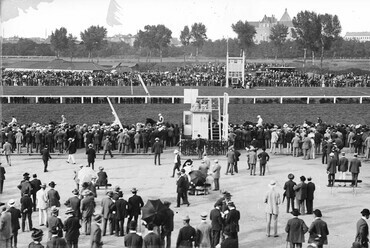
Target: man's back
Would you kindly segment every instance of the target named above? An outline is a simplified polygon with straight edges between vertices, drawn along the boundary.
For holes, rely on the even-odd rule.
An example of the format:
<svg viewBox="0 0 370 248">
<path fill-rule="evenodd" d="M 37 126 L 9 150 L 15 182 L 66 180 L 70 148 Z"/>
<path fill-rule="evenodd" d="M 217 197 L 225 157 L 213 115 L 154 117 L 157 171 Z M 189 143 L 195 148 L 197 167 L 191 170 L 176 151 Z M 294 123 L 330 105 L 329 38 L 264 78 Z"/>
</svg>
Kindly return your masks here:
<svg viewBox="0 0 370 248">
<path fill-rule="evenodd" d="M 131 233 L 130 231 L 124 238 L 125 247 L 136 248 L 141 248 L 143 244 L 143 240 L 142 237 L 135 233 Z"/>
</svg>

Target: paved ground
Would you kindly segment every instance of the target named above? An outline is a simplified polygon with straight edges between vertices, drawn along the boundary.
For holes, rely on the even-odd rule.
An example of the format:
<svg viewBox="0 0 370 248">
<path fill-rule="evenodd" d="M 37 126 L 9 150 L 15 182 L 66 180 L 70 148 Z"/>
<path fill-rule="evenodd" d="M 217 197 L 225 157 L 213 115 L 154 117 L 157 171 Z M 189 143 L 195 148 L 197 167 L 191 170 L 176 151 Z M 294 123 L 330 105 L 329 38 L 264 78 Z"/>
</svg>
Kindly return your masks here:
<svg viewBox="0 0 370 248">
<path fill-rule="evenodd" d="M 265 234 L 265 219 L 263 197 L 268 188 L 268 183 L 273 179 L 278 181 L 277 190 L 282 194 L 282 188 L 289 172 L 295 174 L 296 179 L 303 175 L 313 177 L 313 181 L 316 185 L 314 208 L 320 208 L 323 214 L 323 218 L 328 224 L 330 233 L 328 247 L 350 247 L 354 239 L 357 221 L 360 217 L 360 211 L 364 208 L 370 208 L 369 190 L 370 186 L 370 172 L 369 163 L 363 163 L 360 179 L 364 181 L 356 191 L 355 196 L 350 188 L 326 188 L 327 176 L 325 172 L 325 166 L 321 164 L 321 159 L 309 160 L 282 155 L 274 155 L 269 163 L 269 170 L 265 177 L 255 176 L 250 176 L 245 164 L 245 154 L 243 153 L 239 168 L 239 174 L 225 176 L 223 172 L 220 183 L 222 190 L 227 190 L 231 192 L 237 208 L 241 213 L 240 230 L 240 247 L 286 247 L 284 227 L 291 215 L 285 212 L 285 203 L 281 206 L 278 226 L 279 238 L 267 238 Z M 153 166 L 153 156 L 117 156 L 113 159 L 102 160 L 98 158 L 96 165 L 105 167 L 112 185 L 119 185 L 123 188 L 125 200 L 131 196 L 130 190 L 133 186 L 138 188 L 138 194 L 142 196 L 144 200 L 153 199 L 169 200 L 173 203 L 171 207 L 175 207 L 176 195 L 175 179 L 170 177 L 172 168 L 173 150 L 166 150 L 162 157 L 162 166 Z M 12 157 L 13 166 L 8 168 L 5 164 L 6 171 L 5 192 L 1 197 L 1 201 L 5 202 L 12 198 L 19 199 L 20 195 L 19 191 L 16 187 L 19 183 L 24 172 L 37 173 L 42 181 L 48 183 L 53 180 L 57 183 L 56 189 L 60 192 L 62 204 L 69 198 L 74 187 L 73 172 L 78 166 L 65 163 L 66 155 L 54 155 L 50 163 L 48 174 L 43 172 L 42 162 L 39 156 L 23 156 Z M 189 196 L 190 207 L 183 207 L 175 209 L 175 230 L 171 236 L 174 244 L 184 215 L 189 215 L 193 226 L 200 223 L 200 212 L 211 210 L 215 201 L 222 195 L 218 192 L 212 191 L 209 195 Z M 103 236 L 104 247 L 123 247 L 123 238 Z M 31 232 L 19 233 L 19 248 L 26 247 L 31 240 Z M 88 237 L 81 235 L 79 244 L 81 248 L 88 247 Z M 85 156 L 81 150 L 77 157 L 77 164 L 86 164 Z M 313 215 L 303 215 L 302 218 L 308 226 L 313 220 Z M 97 205 L 100 206 L 100 202 L 105 193 L 105 189 L 98 191 Z M 225 157 L 218 157 L 224 173 L 226 165 Z M 38 213 L 33 213 L 34 225 L 38 228 Z M 64 220 L 65 206 L 62 206 L 61 215 Z M 199 161 L 195 161 L 195 168 L 199 165 Z M 4 166 L 4 157 L 0 158 Z M 46 237 L 42 243 L 46 244 Z"/>
</svg>

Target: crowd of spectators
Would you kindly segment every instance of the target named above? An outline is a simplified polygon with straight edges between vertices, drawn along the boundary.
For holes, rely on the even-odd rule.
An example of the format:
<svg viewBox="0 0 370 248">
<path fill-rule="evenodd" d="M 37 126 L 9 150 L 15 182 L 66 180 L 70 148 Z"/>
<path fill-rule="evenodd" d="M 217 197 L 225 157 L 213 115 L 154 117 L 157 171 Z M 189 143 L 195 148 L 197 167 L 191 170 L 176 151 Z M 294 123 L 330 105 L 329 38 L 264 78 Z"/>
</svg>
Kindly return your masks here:
<svg viewBox="0 0 370 248">
<path fill-rule="evenodd" d="M 136 72 L 121 72 L 114 70 L 105 72 L 101 71 L 91 72 L 55 71 L 11 71 L 5 70 L 2 75 L 2 85 L 5 86 L 121 86 L 140 85 L 140 81 Z M 245 74 L 245 86 L 239 83 L 238 87 L 321 87 L 324 85 L 326 87 L 370 87 L 370 75 L 357 75 L 350 73 L 336 75 L 331 73 L 321 74 L 307 73 L 293 70 L 289 71 L 282 69 L 269 70 L 267 65 L 263 64 L 247 64 Z M 144 82 L 148 86 L 225 86 L 226 82 L 226 68 L 225 64 L 217 63 L 208 63 L 206 64 L 197 64 L 178 67 L 172 71 L 149 71 L 140 73 Z"/>
</svg>

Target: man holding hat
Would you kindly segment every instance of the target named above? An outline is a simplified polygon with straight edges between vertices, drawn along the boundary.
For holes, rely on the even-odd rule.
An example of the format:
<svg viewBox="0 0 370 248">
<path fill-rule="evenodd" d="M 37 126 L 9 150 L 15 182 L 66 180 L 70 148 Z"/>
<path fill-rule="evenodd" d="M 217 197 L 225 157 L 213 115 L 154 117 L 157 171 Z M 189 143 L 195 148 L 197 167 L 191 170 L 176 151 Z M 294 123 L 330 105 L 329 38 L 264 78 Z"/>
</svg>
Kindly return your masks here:
<svg viewBox="0 0 370 248">
<path fill-rule="evenodd" d="M 171 246 L 171 234 L 174 228 L 174 213 L 170 208 L 171 203 L 168 201 L 164 201 L 163 205 L 167 208 L 164 210 L 164 214 L 166 217 L 163 222 L 161 228 L 161 236 L 162 244 L 164 245 L 166 241 L 166 246 L 163 247 L 170 248 Z"/>
<path fill-rule="evenodd" d="M 339 179 L 345 180 L 346 178 L 346 173 L 348 170 L 349 161 L 348 160 L 345 156 L 345 152 L 342 152 L 341 154 L 341 158 L 339 159 L 338 168 L 339 175 Z M 346 186 L 346 183 L 344 183 L 344 186 Z M 341 184 L 338 185 L 341 186 Z"/>
<path fill-rule="evenodd" d="M 160 154 L 163 152 L 162 145 L 159 138 L 157 137 L 156 136 L 154 144 L 152 146 L 152 154 L 153 152 L 155 156 L 154 157 L 154 163 L 156 166 L 157 162 L 157 157 L 158 159 L 158 165 L 161 165 L 160 158 Z"/>
<path fill-rule="evenodd" d="M 40 186 L 41 188 L 36 194 L 37 204 L 36 206 L 39 210 L 39 226 L 46 225 L 47 219 L 47 218 L 48 198 L 46 190 L 46 184 L 44 183 Z"/>
<path fill-rule="evenodd" d="M 335 174 L 337 171 L 337 169 L 338 161 L 334 155 L 335 155 L 332 151 L 329 155 L 329 161 L 326 170 L 327 170 L 328 178 L 328 187 L 332 187 L 334 183 L 335 178 Z"/>
<path fill-rule="evenodd" d="M 358 156 L 357 152 L 356 154 L 355 152 L 354 157 L 350 162 L 350 165 L 349 170 L 352 174 L 352 182 L 351 186 L 357 187 L 358 174 L 360 173 L 361 161 L 357 158 Z"/>
<path fill-rule="evenodd" d="M 369 232 L 369 228 L 366 220 L 369 219 L 370 213 L 369 209 L 363 209 L 361 212 L 362 217 L 361 218 L 357 223 L 356 226 L 356 231 L 355 242 L 357 242 L 363 245 L 361 246 L 366 248 L 369 247 L 368 244 L 369 240 L 368 238 Z"/>
<path fill-rule="evenodd" d="M 139 191 L 135 188 L 134 187 L 131 191 L 133 195 L 128 200 L 128 215 L 129 215 L 128 219 L 128 223 L 129 223 L 133 220 L 135 220 L 136 223 L 138 223 L 138 217 L 141 213 L 141 209 L 144 205 L 144 203 L 141 197 L 137 195 L 137 191 Z M 128 232 L 128 226 L 127 228 L 127 234 Z"/>
<path fill-rule="evenodd" d="M 287 199 L 287 207 L 286 212 L 289 213 L 290 205 L 292 210 L 294 209 L 295 192 L 294 188 L 296 185 L 297 184 L 293 181 L 294 177 L 294 176 L 291 172 L 288 176 L 288 180 L 289 179 L 284 185 L 284 191 L 285 189 L 283 200 L 284 202 L 284 197 L 288 198 Z"/>
<path fill-rule="evenodd" d="M 178 248 L 193 247 L 193 243 L 196 239 L 196 230 L 191 226 L 190 225 L 190 219 L 188 215 L 186 215 L 183 219 L 183 225 L 184 225 L 179 231 L 177 240 L 176 244 L 176 248 Z"/>
<path fill-rule="evenodd" d="M 281 202 L 279 193 L 275 191 L 276 184 L 277 184 L 275 180 L 272 180 L 268 186 L 269 186 L 270 190 L 266 193 L 264 201 L 266 205 L 266 211 L 265 209 L 267 221 L 266 236 L 270 238 L 271 221 L 273 221 L 274 233 L 274 237 L 278 237 L 277 230 L 277 223 L 279 212 L 279 205 Z"/>
<path fill-rule="evenodd" d="M 196 227 L 197 235 L 195 247 L 211 247 L 211 237 L 212 229 L 211 224 L 207 223 L 206 218 L 207 220 L 207 214 L 208 213 L 204 212 L 200 214 L 201 219 L 201 223 Z"/>
<path fill-rule="evenodd" d="M 290 243 L 290 247 L 293 248 L 302 248 L 302 243 L 306 241 L 305 240 L 304 234 L 308 231 L 308 228 L 303 220 L 297 217 L 301 214 L 300 213 L 298 209 L 292 209 L 294 210 L 290 213 L 294 216 L 293 218 L 288 220 L 285 230 L 288 234 L 286 240 L 286 241 Z"/>
<path fill-rule="evenodd" d="M 67 242 L 69 248 L 78 248 L 78 241 L 80 233 L 79 230 L 81 226 L 79 222 L 79 220 L 74 214 L 75 211 L 71 208 L 67 208 L 66 212 L 64 213 L 67 215 L 67 219 L 65 220 L 63 229 L 65 232 L 65 238 Z"/>
<path fill-rule="evenodd" d="M 102 232 L 100 227 L 102 220 L 102 216 L 100 215 L 95 215 L 94 214 L 93 219 L 94 220 L 91 226 L 91 236 L 90 240 L 91 248 L 99 248 L 103 247 L 103 242 L 101 241 L 102 237 Z"/>
<path fill-rule="evenodd" d="M 181 164 L 181 158 L 178 150 L 176 149 L 175 148 L 174 155 L 175 153 L 174 162 L 173 175 L 170 177 L 174 177 L 176 169 L 179 173 Z"/>
<path fill-rule="evenodd" d="M 322 215 L 321 211 L 319 209 L 315 209 L 313 212 L 315 216 L 314 220 L 310 226 L 308 231 L 310 235 L 308 241 L 308 243 L 315 243 L 317 248 L 321 248 L 328 243 L 327 235 L 329 235 L 328 226 L 327 228 L 327 223 L 321 219 Z"/>
</svg>

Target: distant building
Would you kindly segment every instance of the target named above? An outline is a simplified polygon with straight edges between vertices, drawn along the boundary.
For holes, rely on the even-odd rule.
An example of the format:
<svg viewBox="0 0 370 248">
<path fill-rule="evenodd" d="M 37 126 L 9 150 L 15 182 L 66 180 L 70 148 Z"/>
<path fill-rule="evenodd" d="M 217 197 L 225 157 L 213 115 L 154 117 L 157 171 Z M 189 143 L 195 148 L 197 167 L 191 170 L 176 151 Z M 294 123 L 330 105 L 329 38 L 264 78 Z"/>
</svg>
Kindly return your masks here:
<svg viewBox="0 0 370 248">
<path fill-rule="evenodd" d="M 347 32 L 344 37 L 345 40 L 356 40 L 360 42 L 363 42 L 370 41 L 370 32 Z"/>
<path fill-rule="evenodd" d="M 171 38 L 170 45 L 172 45 L 176 47 L 181 47 L 182 45 L 181 41 L 177 38 Z"/>
<path fill-rule="evenodd" d="M 271 28 L 277 24 L 282 24 L 288 27 L 289 29 L 288 28 L 289 33 L 288 34 L 287 39 L 291 39 L 292 37 L 291 28 L 293 28 L 293 24 L 291 19 L 287 11 L 287 9 L 285 9 L 285 11 L 283 15 L 280 19 L 279 21 L 278 21 L 273 14 L 271 17 L 269 17 L 265 15 L 261 21 L 253 22 L 249 22 L 249 24 L 254 26 L 256 30 L 256 33 L 254 38 L 254 42 L 258 44 L 262 42 L 263 41 L 270 41 L 269 37 L 271 33 Z"/>
<path fill-rule="evenodd" d="M 110 42 L 123 42 L 129 44 L 131 46 L 135 45 L 134 44 L 135 39 L 136 41 L 136 36 L 134 36 L 130 34 L 126 35 L 118 34 L 111 37 L 107 37 L 106 40 Z"/>
</svg>

